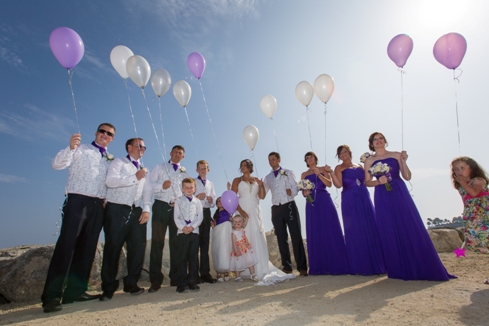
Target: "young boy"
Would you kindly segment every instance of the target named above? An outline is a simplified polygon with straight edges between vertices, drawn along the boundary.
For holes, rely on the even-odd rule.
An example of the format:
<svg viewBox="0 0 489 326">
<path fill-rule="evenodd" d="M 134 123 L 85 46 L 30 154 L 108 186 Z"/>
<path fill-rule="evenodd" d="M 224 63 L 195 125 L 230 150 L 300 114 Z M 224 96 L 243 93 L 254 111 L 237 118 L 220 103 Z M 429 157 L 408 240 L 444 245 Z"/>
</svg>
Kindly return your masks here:
<svg viewBox="0 0 489 326">
<path fill-rule="evenodd" d="M 196 292 L 201 289 L 197 284 L 197 276 L 199 265 L 198 257 L 199 241 L 199 226 L 202 222 L 203 218 L 203 209 L 200 200 L 193 196 L 196 189 L 196 184 L 194 179 L 190 178 L 185 178 L 182 182 L 182 189 L 183 195 L 176 199 L 174 207 L 174 218 L 175 224 L 178 230 L 175 245 L 177 252 L 177 293 L 184 293 L 190 291 Z"/>
<path fill-rule="evenodd" d="M 196 172 L 198 173 L 198 177 L 194 179 L 196 183 L 196 190 L 195 195 L 201 202 L 203 209 L 203 220 L 199 228 L 199 238 L 200 260 L 199 270 L 200 276 L 198 279 L 198 283 L 202 282 L 214 284 L 217 280 L 213 278 L 210 274 L 209 251 L 211 222 L 212 224 L 211 208 L 215 207 L 216 194 L 213 183 L 207 179 L 207 174 L 210 170 L 209 169 L 208 162 L 204 160 L 199 160 L 197 163 L 197 167 Z"/>
</svg>

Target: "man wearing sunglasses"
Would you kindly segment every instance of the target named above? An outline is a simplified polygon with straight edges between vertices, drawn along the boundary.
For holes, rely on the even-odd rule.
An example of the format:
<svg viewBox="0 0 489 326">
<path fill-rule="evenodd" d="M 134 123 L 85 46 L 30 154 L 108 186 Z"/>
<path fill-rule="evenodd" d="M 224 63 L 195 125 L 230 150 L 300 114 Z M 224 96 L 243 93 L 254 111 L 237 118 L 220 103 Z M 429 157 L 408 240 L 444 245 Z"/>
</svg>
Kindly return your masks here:
<svg viewBox="0 0 489 326">
<path fill-rule="evenodd" d="M 119 259 L 122 248 L 126 242 L 127 262 L 127 276 L 123 278 L 124 291 L 133 295 L 144 293 L 144 288 L 139 287 L 137 283 L 140 278 L 144 260 L 146 243 L 146 229 L 149 216 L 142 214 L 142 193 L 146 178 L 147 169 L 142 166 L 139 160 L 145 153 L 146 147 L 142 138 L 131 138 L 126 143 L 127 156 L 113 160 L 110 164 L 107 173 L 106 184 L 108 188 L 107 193 L 106 213 L 104 223 L 105 242 L 101 275 L 103 292 L 100 301 L 109 301 L 119 286 L 119 281 L 116 277 L 119 265 Z"/>
<path fill-rule="evenodd" d="M 65 190 L 66 197 L 63 207 L 61 229 L 50 264 L 42 296 L 43 308 L 45 313 L 58 311 L 62 309 L 61 303 L 68 304 L 78 301 L 86 301 L 96 299 L 101 296 L 86 293 L 88 281 L 103 221 L 104 211 L 104 201 L 107 193 L 106 180 L 107 169 L 113 156 L 107 152 L 107 146 L 113 140 L 116 128 L 111 123 L 101 123 L 95 133 L 95 140 L 90 144 L 81 144 L 81 134 L 73 134 L 68 147 L 60 151 L 53 160 L 52 167 L 56 170 L 68 168 L 68 179 Z M 63 292 L 65 281 L 66 287 Z"/>
</svg>

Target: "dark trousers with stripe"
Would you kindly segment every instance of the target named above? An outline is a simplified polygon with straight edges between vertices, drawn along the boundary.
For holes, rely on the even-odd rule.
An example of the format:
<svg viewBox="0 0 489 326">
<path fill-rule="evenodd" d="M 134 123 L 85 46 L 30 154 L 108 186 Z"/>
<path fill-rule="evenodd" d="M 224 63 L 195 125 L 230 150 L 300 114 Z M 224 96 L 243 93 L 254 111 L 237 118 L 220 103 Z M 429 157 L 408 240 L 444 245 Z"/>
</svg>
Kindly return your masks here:
<svg viewBox="0 0 489 326">
<path fill-rule="evenodd" d="M 292 271 L 292 266 L 288 238 L 287 227 L 288 227 L 292 243 L 293 251 L 297 266 L 297 270 L 302 271 L 302 270 L 307 271 L 307 261 L 301 231 L 301 225 L 298 210 L 295 201 L 290 202 L 285 204 L 272 206 L 272 223 L 274 227 L 282 262 L 283 268 L 286 270 Z"/>
<path fill-rule="evenodd" d="M 211 212 L 210 208 L 203 208 L 203 220 L 199 228 L 199 242 L 200 258 L 200 262 L 199 271 L 201 276 L 204 276 L 210 274 L 209 249 L 210 242 L 211 216 Z"/>
<path fill-rule="evenodd" d="M 98 241 L 104 218 L 103 199 L 76 194 L 68 194 L 64 204 L 62 224 L 59 237 L 55 247 L 48 271 L 45 285 L 41 298 L 44 303 L 54 299 L 72 299 L 77 297 L 84 293 L 87 289 L 88 283 Z M 63 294 L 63 288 L 66 281 L 66 287 Z"/>
<path fill-rule="evenodd" d="M 181 233 L 176 236 L 175 244 L 176 244 L 178 274 L 176 279 L 179 287 L 197 285 L 196 281 L 199 265 L 198 253 L 199 247 L 199 234 L 193 233 L 187 234 Z"/>
<path fill-rule="evenodd" d="M 116 291 L 119 285 L 119 280 L 116 279 L 118 271 L 120 254 L 125 242 L 126 243 L 127 259 L 127 276 L 123 279 L 125 289 L 129 289 L 135 286 L 140 278 L 145 255 L 147 224 L 140 224 L 139 221 L 142 211 L 141 207 L 132 206 L 111 203 L 107 203 L 104 224 L 105 242 L 101 275 L 103 291 L 112 293 Z"/>
<path fill-rule="evenodd" d="M 152 234 L 150 256 L 150 283 L 156 285 L 161 285 L 164 277 L 161 271 L 162 265 L 162 258 L 166 233 L 169 228 L 170 266 L 169 276 L 171 280 L 177 280 L 177 253 L 175 249 L 175 240 L 177 232 L 177 228 L 174 221 L 174 210 L 172 206 L 166 202 L 155 200 L 152 209 Z"/>
</svg>

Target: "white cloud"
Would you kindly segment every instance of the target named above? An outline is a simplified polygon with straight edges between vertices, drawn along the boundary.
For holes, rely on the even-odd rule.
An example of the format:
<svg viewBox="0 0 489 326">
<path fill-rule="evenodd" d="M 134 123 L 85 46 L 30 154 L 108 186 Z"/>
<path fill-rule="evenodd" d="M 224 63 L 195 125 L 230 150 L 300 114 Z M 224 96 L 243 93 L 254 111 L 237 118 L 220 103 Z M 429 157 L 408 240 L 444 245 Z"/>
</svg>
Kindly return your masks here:
<svg viewBox="0 0 489 326">
<path fill-rule="evenodd" d="M 33 142 L 41 140 L 55 140 L 66 139 L 71 135 L 68 131 L 68 127 L 73 126 L 73 122 L 69 119 L 52 114 L 43 110 L 32 104 L 26 104 L 22 107 L 15 110 L 0 112 L 0 133 L 5 133 L 25 141 Z"/>
<path fill-rule="evenodd" d="M 13 175 L 9 175 L 0 173 L 0 182 L 11 183 L 17 183 L 21 182 L 23 183 L 27 182 L 27 179 Z"/>
</svg>

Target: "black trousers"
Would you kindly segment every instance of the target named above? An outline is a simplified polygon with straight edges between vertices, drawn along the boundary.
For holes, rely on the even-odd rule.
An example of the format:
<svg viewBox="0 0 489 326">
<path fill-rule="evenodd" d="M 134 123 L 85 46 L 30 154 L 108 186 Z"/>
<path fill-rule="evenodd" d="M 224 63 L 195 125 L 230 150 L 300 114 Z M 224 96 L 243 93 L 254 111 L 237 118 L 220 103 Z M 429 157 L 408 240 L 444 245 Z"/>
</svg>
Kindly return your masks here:
<svg viewBox="0 0 489 326">
<path fill-rule="evenodd" d="M 200 260 L 200 264 L 199 271 L 201 276 L 204 276 L 210 274 L 209 249 L 210 242 L 211 216 L 211 212 L 210 208 L 203 208 L 203 220 L 199 228 L 199 240 Z"/>
<path fill-rule="evenodd" d="M 175 242 L 177 250 L 177 262 L 178 272 L 177 281 L 179 287 L 184 286 L 192 286 L 197 284 L 196 281 L 199 265 L 198 255 L 199 245 L 199 234 L 194 233 L 186 234 L 181 233 L 176 236 L 176 240 Z"/>
<path fill-rule="evenodd" d="M 175 240 L 177 232 L 177 228 L 174 221 L 174 208 L 165 202 L 155 199 L 152 210 L 152 235 L 150 255 L 150 283 L 156 285 L 161 285 L 164 277 L 161 271 L 162 265 L 162 259 L 164 244 L 167 228 L 169 229 L 170 263 L 170 267 L 169 276 L 171 280 L 177 280 L 177 253 L 175 249 Z"/>
<path fill-rule="evenodd" d="M 277 238 L 280 253 L 283 267 L 286 270 L 292 271 L 292 266 L 288 241 L 287 226 L 289 230 L 292 243 L 295 260 L 299 271 L 303 270 L 307 271 L 307 263 L 305 250 L 301 233 L 301 225 L 298 210 L 295 201 L 290 202 L 282 205 L 276 205 L 272 206 L 272 223 L 274 227 Z"/>
<path fill-rule="evenodd" d="M 59 237 L 55 247 L 48 271 L 45 285 L 41 298 L 44 303 L 54 299 L 60 299 L 64 297 L 68 299 L 72 299 L 78 297 L 86 291 L 98 241 L 104 218 L 103 199 L 76 194 L 68 194 L 64 204 L 62 224 Z M 63 294 L 63 288 L 66 281 L 66 287 Z"/>
<path fill-rule="evenodd" d="M 105 242 L 101 275 L 102 281 L 102 291 L 114 293 L 119 286 L 119 282 L 116 278 L 118 271 L 119 260 L 122 247 L 126 242 L 127 258 L 127 267 L 128 273 L 124 280 L 124 288 L 130 288 L 137 285 L 143 266 L 145 253 L 147 224 L 140 224 L 139 221 L 142 211 L 141 207 L 132 206 L 111 203 L 107 203 L 104 224 Z"/>
</svg>

